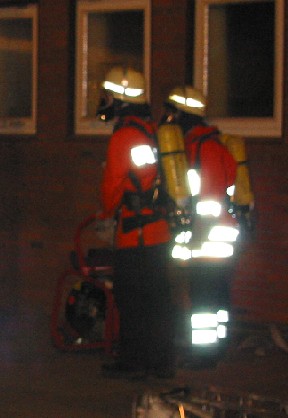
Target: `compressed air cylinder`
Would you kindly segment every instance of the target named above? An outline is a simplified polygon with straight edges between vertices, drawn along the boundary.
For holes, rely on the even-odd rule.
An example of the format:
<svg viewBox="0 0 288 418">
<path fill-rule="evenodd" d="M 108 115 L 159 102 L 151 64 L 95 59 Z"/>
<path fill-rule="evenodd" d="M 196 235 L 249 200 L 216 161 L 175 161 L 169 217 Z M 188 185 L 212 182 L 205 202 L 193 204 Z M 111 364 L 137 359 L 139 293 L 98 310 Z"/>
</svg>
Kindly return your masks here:
<svg viewBox="0 0 288 418">
<path fill-rule="evenodd" d="M 233 199 L 234 204 L 238 206 L 248 206 L 252 205 L 254 201 L 254 197 L 251 188 L 250 178 L 249 171 L 247 163 L 247 157 L 246 152 L 245 143 L 242 137 L 235 135 L 222 134 L 220 137 L 222 143 L 226 146 L 229 151 L 233 156 L 237 163 L 237 172 L 235 184 L 235 191 Z"/>
<path fill-rule="evenodd" d="M 158 142 L 160 154 L 162 170 L 164 174 L 167 192 L 174 201 L 180 206 L 191 193 L 188 183 L 187 174 L 188 169 L 184 146 L 184 140 L 182 131 L 180 126 L 176 124 L 162 124 L 158 130 Z"/>
</svg>

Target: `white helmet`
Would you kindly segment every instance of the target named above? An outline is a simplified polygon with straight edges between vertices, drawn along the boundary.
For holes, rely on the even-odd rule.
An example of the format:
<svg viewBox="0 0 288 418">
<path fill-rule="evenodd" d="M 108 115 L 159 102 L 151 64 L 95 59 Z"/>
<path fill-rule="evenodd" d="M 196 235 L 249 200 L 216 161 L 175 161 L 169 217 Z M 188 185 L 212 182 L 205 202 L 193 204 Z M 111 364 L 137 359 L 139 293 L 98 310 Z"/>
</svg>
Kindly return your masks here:
<svg viewBox="0 0 288 418">
<path fill-rule="evenodd" d="M 203 117 L 205 117 L 206 104 L 206 100 L 204 96 L 201 91 L 196 89 L 191 86 L 186 86 L 184 87 L 177 87 L 173 89 L 170 93 L 166 102 L 171 104 L 175 106 L 179 110 L 183 111 L 190 114 L 194 114 Z"/>
<path fill-rule="evenodd" d="M 119 66 L 120 67 L 115 67 L 110 70 L 105 77 L 105 81 L 103 81 L 102 86 L 105 90 L 108 90 L 112 92 L 114 98 L 118 99 L 122 101 L 130 103 L 141 104 L 146 103 L 145 90 L 145 81 L 142 73 L 138 72 L 131 68 L 125 69 Z"/>
</svg>

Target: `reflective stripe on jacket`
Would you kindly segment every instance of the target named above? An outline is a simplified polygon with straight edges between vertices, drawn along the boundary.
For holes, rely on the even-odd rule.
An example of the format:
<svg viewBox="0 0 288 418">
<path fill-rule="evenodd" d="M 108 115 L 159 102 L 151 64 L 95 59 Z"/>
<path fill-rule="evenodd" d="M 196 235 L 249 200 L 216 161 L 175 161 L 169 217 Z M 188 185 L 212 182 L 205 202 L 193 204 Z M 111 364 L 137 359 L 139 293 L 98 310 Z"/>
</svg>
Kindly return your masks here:
<svg viewBox="0 0 288 418">
<path fill-rule="evenodd" d="M 218 129 L 214 126 L 197 126 L 187 132 L 185 139 L 185 149 L 189 167 L 194 169 L 197 162 L 197 154 L 199 150 L 200 163 L 201 167 L 201 198 L 212 198 L 221 200 L 225 197 L 227 188 L 235 183 L 236 176 L 237 164 L 231 153 L 228 150 L 220 141 L 218 138 Z M 201 140 L 201 145 L 199 149 L 199 144 Z"/>
</svg>

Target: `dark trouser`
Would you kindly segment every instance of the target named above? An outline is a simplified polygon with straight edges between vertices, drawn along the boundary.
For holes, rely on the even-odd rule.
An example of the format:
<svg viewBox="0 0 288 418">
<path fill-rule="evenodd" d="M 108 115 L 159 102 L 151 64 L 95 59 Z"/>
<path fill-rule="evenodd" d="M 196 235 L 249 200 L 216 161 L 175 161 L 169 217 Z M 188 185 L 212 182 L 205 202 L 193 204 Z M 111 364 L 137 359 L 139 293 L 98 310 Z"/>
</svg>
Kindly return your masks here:
<svg viewBox="0 0 288 418">
<path fill-rule="evenodd" d="M 234 263 L 226 263 L 219 263 L 207 265 L 203 264 L 198 266 L 191 267 L 190 294 L 192 309 L 199 311 L 199 308 L 203 310 L 211 308 L 226 309 L 230 309 L 231 302 L 230 299 L 231 284 L 234 270 Z"/>
<path fill-rule="evenodd" d="M 127 364 L 147 368 L 166 368 L 174 365 L 174 322 L 170 292 L 170 287 L 167 274 L 167 246 L 162 244 L 157 246 L 132 248 L 117 250 L 115 256 L 114 293 L 120 316 L 120 335 L 119 360 Z"/>
</svg>

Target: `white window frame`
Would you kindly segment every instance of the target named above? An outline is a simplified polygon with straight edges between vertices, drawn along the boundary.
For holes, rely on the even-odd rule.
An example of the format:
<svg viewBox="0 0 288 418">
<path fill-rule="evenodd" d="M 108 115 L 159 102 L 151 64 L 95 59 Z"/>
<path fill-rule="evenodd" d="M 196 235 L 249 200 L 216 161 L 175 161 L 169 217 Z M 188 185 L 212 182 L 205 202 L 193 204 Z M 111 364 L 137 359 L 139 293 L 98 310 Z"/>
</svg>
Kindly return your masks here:
<svg viewBox="0 0 288 418">
<path fill-rule="evenodd" d="M 223 132 L 233 134 L 239 134 L 248 137 L 270 137 L 277 138 L 282 136 L 283 100 L 283 77 L 284 55 L 284 0 L 275 0 L 275 55 L 274 62 L 275 66 L 274 77 L 274 106 L 273 117 L 254 118 L 210 118 L 209 122 L 218 126 Z M 209 70 L 208 56 L 209 40 L 209 6 L 217 4 L 242 3 L 248 2 L 263 1 L 264 0 L 196 0 L 195 44 L 194 49 L 195 58 L 194 73 L 194 86 L 202 90 L 204 94 L 209 96 L 208 76 Z"/>
<path fill-rule="evenodd" d="M 32 51 L 33 49 L 32 58 L 32 78 L 31 113 L 31 117 L 0 117 L 0 134 L 11 134 L 15 135 L 22 134 L 36 134 L 36 119 L 37 99 L 37 95 L 38 55 L 38 5 L 26 5 L 28 6 L 0 8 L 0 19 L 13 19 L 22 18 L 32 19 Z"/>
<path fill-rule="evenodd" d="M 85 117 L 87 99 L 87 55 L 88 41 L 87 37 L 88 23 L 88 16 L 89 12 L 97 12 L 129 10 L 143 10 L 144 14 L 144 55 L 143 59 L 144 65 L 144 74 L 146 86 L 146 97 L 150 101 L 150 70 L 151 44 L 150 40 L 151 32 L 151 9 L 150 0 L 78 0 L 77 4 L 76 19 L 76 68 L 75 91 L 75 118 L 74 129 L 76 134 L 83 135 L 110 135 L 114 126 L 97 121 L 96 117 Z"/>
</svg>

